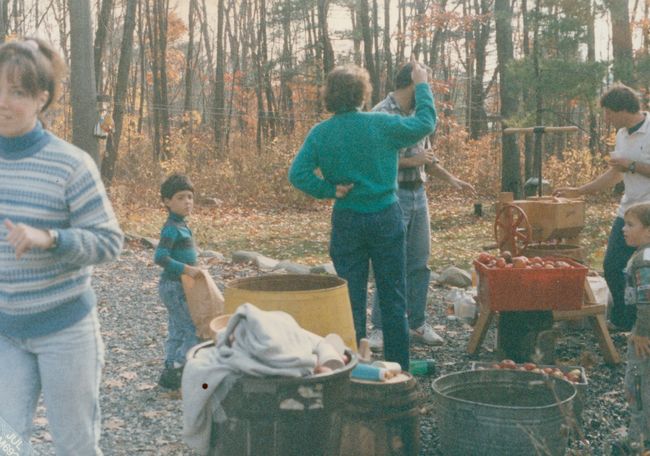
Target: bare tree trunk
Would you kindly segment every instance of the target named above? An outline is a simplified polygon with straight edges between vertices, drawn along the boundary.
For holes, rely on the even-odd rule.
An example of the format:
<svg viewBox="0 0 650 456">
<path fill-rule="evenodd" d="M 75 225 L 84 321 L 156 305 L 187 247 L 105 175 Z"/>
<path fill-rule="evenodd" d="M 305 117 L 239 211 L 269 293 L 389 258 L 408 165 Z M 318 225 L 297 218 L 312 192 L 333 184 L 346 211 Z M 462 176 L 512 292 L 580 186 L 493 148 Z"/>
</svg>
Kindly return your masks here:
<svg viewBox="0 0 650 456">
<path fill-rule="evenodd" d="M 506 126 L 508 119 L 516 113 L 517 107 L 516 96 L 513 92 L 508 71 L 508 65 L 513 59 L 512 26 L 511 28 L 512 12 L 510 0 L 495 0 L 495 19 L 497 54 L 500 78 L 500 90 L 501 112 L 504 126 Z M 509 191 L 514 193 L 518 199 L 521 195 L 521 180 L 519 171 L 520 161 L 519 152 L 516 140 L 513 135 L 502 135 L 502 162 L 501 185 L 502 191 Z"/>
<path fill-rule="evenodd" d="M 614 62 L 613 69 L 614 79 L 630 86 L 634 86 L 635 82 L 631 28 L 629 20 L 628 0 L 607 0 L 606 3 L 610 11 L 612 32 L 612 46 Z"/>
<path fill-rule="evenodd" d="M 327 16 L 330 0 L 317 0 L 318 14 L 318 22 L 320 34 L 320 44 L 323 54 L 323 66 L 324 74 L 328 74 L 333 68 L 335 63 L 333 50 L 329 36 Z"/>
<path fill-rule="evenodd" d="M 102 63 L 106 39 L 109 34 L 109 28 L 112 23 L 113 4 L 113 0 L 102 0 L 101 7 L 98 17 L 94 45 L 94 56 L 95 82 L 97 92 L 101 94 L 103 93 L 103 78 Z"/>
<path fill-rule="evenodd" d="M 390 45 L 391 40 L 390 37 L 390 16 L 391 0 L 384 0 L 384 22 L 383 45 L 384 60 L 386 68 L 386 86 L 385 91 L 388 92 L 394 89 L 393 81 L 394 77 L 393 72 L 394 72 Z"/>
<path fill-rule="evenodd" d="M 4 42 L 5 38 L 8 33 L 9 25 L 8 8 L 9 0 L 0 0 L 0 43 Z"/>
<path fill-rule="evenodd" d="M 148 0 L 139 1 L 138 10 L 138 30 L 139 48 L 140 78 L 139 105 L 137 131 L 141 135 L 143 128 L 144 114 L 144 110 L 147 88 L 145 73 L 146 73 L 145 46 L 145 31 L 144 18 L 146 13 L 148 16 L 148 7 L 146 7 L 146 11 L 143 11 L 142 5 L 148 3 Z"/>
<path fill-rule="evenodd" d="M 262 81 L 264 85 L 264 92 L 266 100 L 266 113 L 265 117 L 266 121 L 267 133 L 271 139 L 276 138 L 276 123 L 275 118 L 276 114 L 275 103 L 275 98 L 272 87 L 271 75 L 269 70 L 270 66 L 268 54 L 267 43 L 266 11 L 267 7 L 266 0 L 261 0 L 260 19 L 260 34 L 259 38 L 260 48 L 261 68 L 263 72 L 262 77 Z"/>
<path fill-rule="evenodd" d="M 595 53 L 595 19 L 594 6 L 592 0 L 589 0 L 589 17 L 587 25 L 587 62 L 596 62 Z M 589 146 L 592 156 L 595 156 L 599 146 L 596 115 L 594 102 L 590 100 L 589 103 Z M 648 2 L 646 2 L 646 12 L 647 10 Z"/>
<path fill-rule="evenodd" d="M 397 31 L 399 36 L 404 37 L 406 32 L 406 6 L 407 0 L 398 0 L 398 8 L 397 6 L 398 14 Z M 397 61 L 402 62 L 405 60 L 405 39 L 401 39 L 397 41 Z"/>
<path fill-rule="evenodd" d="M 280 71 L 280 96 L 282 109 L 285 119 L 283 123 L 285 134 L 292 133 L 295 126 L 292 89 L 290 84 L 293 77 L 293 68 L 291 38 L 291 4 L 290 0 L 285 0 L 282 6 L 281 12 L 282 16 L 283 44 Z"/>
<path fill-rule="evenodd" d="M 150 64 L 152 72 L 153 108 L 149 110 L 153 118 L 153 127 L 154 131 L 153 140 L 153 158 L 157 161 L 168 159 L 165 154 L 162 142 L 161 121 L 161 110 L 159 109 L 162 105 L 160 90 L 160 75 L 159 66 L 160 60 L 158 56 L 158 48 L 157 38 L 159 34 L 156 30 L 158 26 L 157 16 L 155 11 L 155 7 L 157 0 L 153 0 L 154 6 L 154 11 L 152 12 L 149 6 L 149 0 L 145 0 L 145 4 L 147 9 L 147 28 L 149 39 L 149 43 L 152 57 Z"/>
<path fill-rule="evenodd" d="M 217 7 L 217 27 L 216 50 L 215 86 L 214 95 L 214 124 L 213 124 L 217 157 L 224 157 L 224 140 L 223 135 L 224 131 L 225 111 L 225 87 L 224 72 L 225 60 L 224 37 L 224 0 L 218 0 Z"/>
<path fill-rule="evenodd" d="M 372 20 L 373 26 L 373 35 L 374 57 L 375 60 L 374 65 L 376 76 L 376 80 L 373 84 L 377 84 L 378 99 L 385 92 L 385 87 L 381 86 L 382 81 L 381 77 L 382 71 L 382 56 L 379 50 L 379 34 L 378 5 L 377 0 L 373 0 Z"/>
<path fill-rule="evenodd" d="M 379 78 L 374 64 L 373 51 L 373 38 L 370 27 L 369 8 L 368 0 L 359 0 L 359 18 L 363 36 L 364 46 L 364 55 L 365 65 L 370 75 L 370 79 L 373 87 L 372 90 L 372 94 L 371 105 L 375 105 L 379 100 Z"/>
<path fill-rule="evenodd" d="M 98 141 L 93 134 L 95 124 L 98 119 L 93 62 L 91 14 L 89 0 L 70 0 L 70 11 L 75 13 L 70 15 L 70 25 L 71 31 L 70 42 L 71 48 L 70 89 L 71 95 L 72 115 L 73 143 L 80 148 L 88 152 L 98 165 L 100 164 Z"/>
<path fill-rule="evenodd" d="M 441 55 L 444 43 L 443 42 L 445 35 L 446 27 L 438 25 L 436 25 L 432 38 L 429 53 L 429 65 L 435 70 L 441 61 L 444 65 L 444 56 Z M 439 5 L 437 9 L 439 14 L 443 14 L 446 8 L 447 0 L 439 0 Z"/>
<path fill-rule="evenodd" d="M 484 135 L 487 130 L 487 117 L 484 104 L 486 95 L 483 86 L 486 67 L 487 50 L 487 46 L 491 30 L 491 23 L 488 18 L 490 13 L 489 8 L 489 4 L 487 0 L 475 0 L 475 14 L 479 17 L 475 20 L 473 29 L 474 55 L 474 73 L 473 78 L 470 109 L 471 111 L 470 138 L 477 139 Z"/>
<path fill-rule="evenodd" d="M 358 9 L 355 4 L 350 4 L 348 8 L 352 25 L 353 54 L 354 58 L 354 64 L 361 66 L 362 64 L 362 59 L 361 44 L 362 42 L 361 37 L 358 31 Z"/>
<path fill-rule="evenodd" d="M 185 63 L 185 94 L 183 107 L 185 113 L 189 113 L 192 109 L 193 84 L 194 42 L 195 16 L 196 4 L 196 0 L 189 0 L 188 25 L 188 42 Z M 190 123 L 187 118 L 185 121 L 189 123 L 184 126 L 186 127 L 190 126 L 191 122 Z"/>
<path fill-rule="evenodd" d="M 114 93 L 114 116 L 115 128 L 113 133 L 107 138 L 106 153 L 105 159 L 103 160 L 101 170 L 103 179 L 107 186 L 110 186 L 114 175 L 123 125 L 124 115 L 124 101 L 127 93 L 133 46 L 133 34 L 135 29 L 137 8 L 139 0 L 128 0 L 124 17 L 124 27 L 118 69 L 117 81 Z"/>
</svg>

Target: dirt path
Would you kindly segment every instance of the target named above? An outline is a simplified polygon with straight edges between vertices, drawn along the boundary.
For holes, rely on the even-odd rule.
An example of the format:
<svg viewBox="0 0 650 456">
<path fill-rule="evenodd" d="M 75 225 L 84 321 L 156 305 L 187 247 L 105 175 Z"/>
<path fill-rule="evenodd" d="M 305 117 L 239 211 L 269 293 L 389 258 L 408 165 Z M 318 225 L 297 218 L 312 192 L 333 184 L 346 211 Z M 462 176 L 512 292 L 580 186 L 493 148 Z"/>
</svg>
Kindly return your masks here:
<svg viewBox="0 0 650 456">
<path fill-rule="evenodd" d="M 119 261 L 96 268 L 94 282 L 99 298 L 99 312 L 106 351 L 106 362 L 101 389 L 103 418 L 101 446 L 105 455 L 189 455 L 194 454 L 181 442 L 182 417 L 181 402 L 178 396 L 161 391 L 156 385 L 163 358 L 163 347 L 166 331 L 166 313 L 157 296 L 157 276 L 160 270 L 152 261 L 152 251 L 138 246 L 127 247 Z M 588 329 L 564 329 L 557 348 L 558 357 L 569 364 L 578 364 L 581 358 L 595 362 L 594 366 L 588 369 L 588 385 L 585 396 L 584 427 L 584 442 L 574 440 L 571 447 L 574 454 L 602 456 L 604 443 L 615 430 L 627 422 L 622 390 L 623 365 L 611 368 L 604 365 L 595 338 Z M 445 338 L 445 345 L 433 348 L 413 346 L 412 358 L 433 358 L 437 361 L 439 375 L 467 369 L 471 360 L 465 351 L 472 327 L 457 320 L 447 320 L 442 302 L 447 292 L 443 287 L 431 287 L 430 321 Z M 421 377 L 419 383 L 421 395 L 421 455 L 439 455 L 431 387 L 434 377 Z M 38 410 L 32 444 L 39 455 L 54 455 L 42 404 Z M 220 285 L 238 276 L 257 275 L 258 270 L 225 262 L 210 265 L 210 271 Z M 485 342 L 476 359 L 490 362 L 495 357 L 489 348 L 494 346 L 494 328 L 490 328 Z M 617 333 L 612 339 L 620 352 L 624 354 L 625 336 Z"/>
</svg>

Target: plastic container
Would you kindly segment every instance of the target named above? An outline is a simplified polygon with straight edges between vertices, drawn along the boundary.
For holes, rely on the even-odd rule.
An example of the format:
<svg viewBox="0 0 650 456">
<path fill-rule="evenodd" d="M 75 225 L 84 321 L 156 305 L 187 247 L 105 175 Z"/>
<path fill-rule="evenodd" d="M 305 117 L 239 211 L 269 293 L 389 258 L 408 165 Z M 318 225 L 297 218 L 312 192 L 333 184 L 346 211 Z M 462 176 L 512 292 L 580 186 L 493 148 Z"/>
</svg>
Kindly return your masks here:
<svg viewBox="0 0 650 456">
<path fill-rule="evenodd" d="M 478 295 L 482 304 L 487 306 L 493 311 L 559 310 L 579 310 L 583 305 L 584 285 L 587 274 L 588 268 L 568 258 L 559 258 L 547 257 L 548 260 L 561 260 L 570 264 L 572 268 L 538 269 L 514 268 L 489 268 L 475 259 L 474 266 L 479 275 Z"/>
<path fill-rule="evenodd" d="M 381 382 L 386 380 L 387 375 L 387 369 L 381 368 L 377 366 L 366 364 L 357 364 L 351 372 L 350 377 L 354 379 Z"/>
<path fill-rule="evenodd" d="M 409 371 L 412 375 L 416 376 L 420 376 L 433 375 L 436 373 L 436 365 L 434 360 L 430 359 L 411 359 L 409 363 L 410 364 Z"/>
<path fill-rule="evenodd" d="M 346 345 L 356 351 L 357 347 L 352 313 L 346 281 L 336 276 L 311 274 L 271 274 L 262 276 L 239 279 L 230 282 L 225 286 L 224 297 L 225 301 L 224 308 L 225 313 L 234 313 L 237 307 L 243 303 L 248 302 L 263 310 L 278 310 L 290 313 L 301 327 L 321 336 L 325 336 L 330 333 L 338 333 Z"/>
</svg>

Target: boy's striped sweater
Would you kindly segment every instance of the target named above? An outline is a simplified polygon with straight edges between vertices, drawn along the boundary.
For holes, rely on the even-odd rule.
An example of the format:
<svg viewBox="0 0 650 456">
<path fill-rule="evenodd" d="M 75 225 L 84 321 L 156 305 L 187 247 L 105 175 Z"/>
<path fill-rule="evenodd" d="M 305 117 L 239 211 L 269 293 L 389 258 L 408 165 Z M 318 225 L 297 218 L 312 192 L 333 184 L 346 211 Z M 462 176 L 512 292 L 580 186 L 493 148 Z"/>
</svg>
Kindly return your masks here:
<svg viewBox="0 0 650 456">
<path fill-rule="evenodd" d="M 197 254 L 190 229 L 187 225 L 183 217 L 170 211 L 168 218 L 161 231 L 160 237 L 160 241 L 154 255 L 154 262 L 164 268 L 160 278 L 167 280 L 178 281 L 184 270 L 185 264 L 193 266 L 197 263 Z"/>
<path fill-rule="evenodd" d="M 123 237 L 102 183 L 96 165 L 88 154 L 48 132 L 38 123 L 35 129 L 23 136 L 15 138 L 0 138 L 0 334 L 18 338 L 28 338 L 46 335 L 70 326 L 83 318 L 96 305 L 96 298 L 91 286 L 92 265 L 115 258 L 121 250 Z M 8 230 L 2 221 L 6 219 L 41 229 L 56 229 L 59 235 L 58 247 L 50 250 L 32 249 L 16 260 L 16 251 L 6 240 Z"/>
</svg>

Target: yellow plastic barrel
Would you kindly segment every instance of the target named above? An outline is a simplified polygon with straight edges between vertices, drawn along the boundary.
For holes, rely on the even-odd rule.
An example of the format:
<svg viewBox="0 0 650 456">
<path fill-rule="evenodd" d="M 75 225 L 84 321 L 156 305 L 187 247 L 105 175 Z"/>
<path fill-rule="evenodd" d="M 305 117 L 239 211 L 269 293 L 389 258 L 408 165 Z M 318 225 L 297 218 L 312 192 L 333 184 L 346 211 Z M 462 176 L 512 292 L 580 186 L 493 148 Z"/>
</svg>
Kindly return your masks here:
<svg viewBox="0 0 650 456">
<path fill-rule="evenodd" d="M 346 280 L 335 276 L 311 274 L 272 274 L 233 280 L 226 285 L 224 293 L 224 313 L 233 313 L 240 304 L 248 302 L 263 310 L 277 310 L 286 312 L 292 316 L 302 328 L 322 336 L 332 333 L 339 334 L 347 346 L 356 351 L 357 347 L 351 307 Z"/>
</svg>

